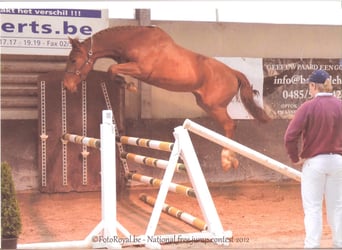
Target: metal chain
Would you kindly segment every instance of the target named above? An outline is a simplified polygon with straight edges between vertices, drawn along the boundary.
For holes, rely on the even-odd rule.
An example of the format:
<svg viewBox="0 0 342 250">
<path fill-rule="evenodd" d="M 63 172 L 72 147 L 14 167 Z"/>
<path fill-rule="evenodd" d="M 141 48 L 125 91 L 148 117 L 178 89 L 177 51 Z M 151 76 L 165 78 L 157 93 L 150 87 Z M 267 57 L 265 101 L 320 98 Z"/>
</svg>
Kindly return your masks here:
<svg viewBox="0 0 342 250">
<path fill-rule="evenodd" d="M 41 136 L 40 134 L 41 142 L 41 185 L 46 188 L 47 182 L 47 178 L 46 174 L 47 164 L 46 139 L 47 141 L 48 136 L 46 133 L 46 86 L 46 82 L 45 81 L 41 81 L 40 83 L 41 87 L 40 92 L 41 90 L 40 96 L 41 94 L 41 104 L 40 102 L 41 110 Z"/>
<path fill-rule="evenodd" d="M 87 83 L 86 81 L 82 81 L 82 134 L 83 136 L 87 136 Z M 83 185 L 87 185 L 88 176 L 87 175 L 87 158 L 89 154 L 87 146 L 83 144 L 82 147 L 82 183 Z"/>
<path fill-rule="evenodd" d="M 101 82 L 102 91 L 104 96 L 105 102 L 108 110 L 112 110 L 113 111 L 108 93 L 107 89 L 106 84 L 105 82 Z M 129 173 L 129 168 L 126 160 L 125 159 L 121 159 L 121 157 L 120 158 L 121 162 L 124 168 L 125 173 Z M 117 127 L 117 122 L 116 124 L 114 113 L 113 115 L 113 122 L 115 125 L 115 130 L 116 136 L 120 136 L 119 133 L 119 131 Z M 121 152 L 122 153 L 124 153 L 124 151 L 123 146 L 121 142 L 117 142 L 117 145 L 121 156 Z"/>
<path fill-rule="evenodd" d="M 63 85 L 63 82 L 61 82 L 61 88 L 62 108 L 62 134 L 68 133 L 67 132 L 67 109 L 66 104 L 67 106 L 66 97 L 66 90 Z M 69 185 L 67 183 L 67 141 L 62 140 L 62 168 L 63 186 Z"/>
</svg>

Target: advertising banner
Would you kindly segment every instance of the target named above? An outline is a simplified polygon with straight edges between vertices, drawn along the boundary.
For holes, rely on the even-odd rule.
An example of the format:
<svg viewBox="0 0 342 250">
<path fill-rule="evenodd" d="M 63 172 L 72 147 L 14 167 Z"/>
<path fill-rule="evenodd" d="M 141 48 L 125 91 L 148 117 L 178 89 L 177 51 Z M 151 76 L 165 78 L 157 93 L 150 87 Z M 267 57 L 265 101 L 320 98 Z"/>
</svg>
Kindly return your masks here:
<svg viewBox="0 0 342 250">
<path fill-rule="evenodd" d="M 331 77 L 331 82 L 333 86 L 335 96 L 342 99 L 342 59 L 263 59 L 263 71 L 264 75 L 263 90 L 263 99 L 265 108 L 272 118 L 291 119 L 296 111 L 303 102 L 314 97 L 310 96 L 307 82 L 308 78 L 313 71 L 319 69 L 327 71 Z"/>
<path fill-rule="evenodd" d="M 66 9 L 0 9 L 1 21 L 1 37 L 0 42 L 1 54 L 41 55 L 68 55 L 71 47 L 68 38 L 69 36 L 73 38 L 77 37 L 82 40 L 90 36 L 98 31 L 108 27 L 108 10 L 102 10 Z"/>
<path fill-rule="evenodd" d="M 321 69 L 325 70 L 330 74 L 335 96 L 342 99 L 342 59 L 285 59 L 273 58 L 239 58 L 217 57 L 215 58 L 228 66 L 245 74 L 251 84 L 258 94 L 255 96 L 255 100 L 260 106 L 264 108 L 268 115 L 274 119 L 291 119 L 300 105 L 311 98 L 308 87 L 307 80 L 309 76 L 314 70 Z M 237 94 L 227 107 L 228 114 L 234 119 L 253 119 L 247 112 Z"/>
<path fill-rule="evenodd" d="M 263 66 L 263 62 L 261 58 L 239 58 L 219 57 L 214 58 L 218 60 L 230 67 L 241 72 L 245 74 L 249 81 L 253 85 L 253 89 L 257 90 L 258 94 L 254 98 L 256 102 L 261 106 L 263 106 L 263 72 L 262 70 Z M 241 102 L 238 93 L 229 104 L 226 110 L 233 119 L 253 119 L 246 110 Z"/>
</svg>

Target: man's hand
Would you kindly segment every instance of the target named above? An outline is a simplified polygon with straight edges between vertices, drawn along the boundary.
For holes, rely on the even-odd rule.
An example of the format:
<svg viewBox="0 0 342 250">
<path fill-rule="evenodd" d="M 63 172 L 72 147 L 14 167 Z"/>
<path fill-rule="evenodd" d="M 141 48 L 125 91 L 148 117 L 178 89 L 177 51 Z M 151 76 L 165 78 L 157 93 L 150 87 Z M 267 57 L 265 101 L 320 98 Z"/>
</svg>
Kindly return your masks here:
<svg viewBox="0 0 342 250">
<path fill-rule="evenodd" d="M 296 167 L 302 167 L 305 161 L 305 159 L 303 159 L 299 158 L 301 159 L 297 162 L 296 162 L 292 164 Z"/>
</svg>

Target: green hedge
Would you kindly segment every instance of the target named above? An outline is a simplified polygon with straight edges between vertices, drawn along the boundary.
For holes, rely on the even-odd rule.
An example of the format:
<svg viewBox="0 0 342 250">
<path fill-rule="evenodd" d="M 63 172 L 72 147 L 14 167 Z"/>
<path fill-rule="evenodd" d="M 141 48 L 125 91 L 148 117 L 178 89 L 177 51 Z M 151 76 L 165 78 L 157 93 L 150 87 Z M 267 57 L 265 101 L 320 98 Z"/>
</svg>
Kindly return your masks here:
<svg viewBox="0 0 342 250">
<path fill-rule="evenodd" d="M 3 238 L 17 238 L 21 232 L 22 226 L 20 212 L 18 202 L 17 203 L 15 188 L 12 176 L 11 169 L 10 165 L 4 161 L 1 165 L 1 234 Z"/>
</svg>

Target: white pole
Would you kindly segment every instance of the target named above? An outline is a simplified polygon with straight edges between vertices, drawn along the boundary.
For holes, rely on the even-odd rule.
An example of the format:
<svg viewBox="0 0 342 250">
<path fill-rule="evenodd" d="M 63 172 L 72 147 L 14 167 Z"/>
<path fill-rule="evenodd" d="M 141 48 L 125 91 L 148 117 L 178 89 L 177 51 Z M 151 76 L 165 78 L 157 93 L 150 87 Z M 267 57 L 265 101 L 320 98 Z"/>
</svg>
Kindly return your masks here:
<svg viewBox="0 0 342 250">
<path fill-rule="evenodd" d="M 104 110 L 102 113 L 102 124 L 100 125 L 101 143 L 101 195 L 102 217 L 101 221 L 84 240 L 40 243 L 24 244 L 19 244 L 17 249 L 47 249 L 78 248 L 87 249 L 92 247 L 95 248 L 99 247 L 104 248 L 117 249 L 121 248 L 121 244 L 114 241 L 117 236 L 117 228 L 125 234 L 126 237 L 129 233 L 121 224 L 117 224 L 116 195 L 116 149 L 115 126 L 113 123 L 113 114 L 111 110 Z M 95 236 L 97 235 L 103 228 L 103 236 Z M 92 242 L 95 237 L 99 242 Z"/>
<path fill-rule="evenodd" d="M 111 110 L 102 110 L 102 123 L 100 127 L 101 143 L 101 184 L 102 214 L 102 218 L 104 229 L 103 235 L 106 247 L 109 248 L 121 248 L 121 244 L 106 239 L 112 239 L 117 236 L 117 230 L 116 219 L 117 219 L 116 204 L 116 153 L 115 128 L 113 122 L 113 114 Z"/>
<path fill-rule="evenodd" d="M 238 153 L 259 163 L 282 174 L 300 182 L 301 180 L 301 172 L 288 166 L 277 161 L 271 158 L 256 151 L 234 141 L 217 133 L 202 126 L 188 119 L 184 121 L 183 127 L 194 133 L 203 137 L 222 146 Z"/>
<path fill-rule="evenodd" d="M 225 240 L 221 243 L 225 245 L 229 245 L 229 239 L 232 235 L 232 232 L 225 233 L 212 198 L 202 171 L 196 154 L 191 140 L 187 130 L 180 126 L 175 129 L 175 133 L 179 140 L 181 147 L 182 157 L 186 167 L 189 178 L 195 191 L 198 202 L 208 227 L 208 231 L 212 233 L 216 238 L 224 238 Z"/>
</svg>

